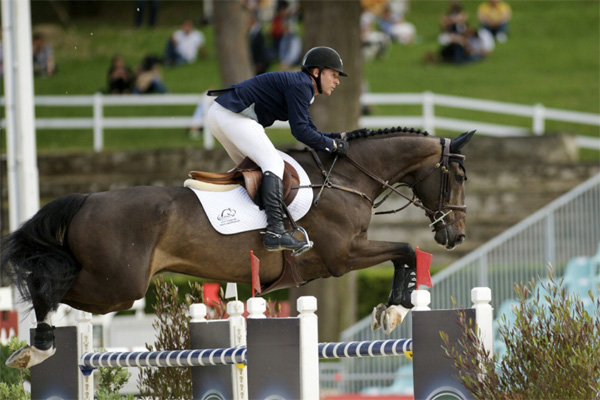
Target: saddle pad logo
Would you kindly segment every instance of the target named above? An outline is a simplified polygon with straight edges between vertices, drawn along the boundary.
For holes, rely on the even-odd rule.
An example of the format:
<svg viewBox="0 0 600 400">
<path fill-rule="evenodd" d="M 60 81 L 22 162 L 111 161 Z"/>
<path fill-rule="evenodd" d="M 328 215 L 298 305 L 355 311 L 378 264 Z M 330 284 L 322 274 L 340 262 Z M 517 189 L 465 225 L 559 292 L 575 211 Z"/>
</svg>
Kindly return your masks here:
<svg viewBox="0 0 600 400">
<path fill-rule="evenodd" d="M 241 221 L 239 219 L 235 217 L 236 213 L 237 213 L 235 209 L 229 208 L 225 208 L 227 209 L 223 209 L 217 217 L 217 219 L 220 223 L 220 226 L 222 226 L 236 223 Z"/>
</svg>

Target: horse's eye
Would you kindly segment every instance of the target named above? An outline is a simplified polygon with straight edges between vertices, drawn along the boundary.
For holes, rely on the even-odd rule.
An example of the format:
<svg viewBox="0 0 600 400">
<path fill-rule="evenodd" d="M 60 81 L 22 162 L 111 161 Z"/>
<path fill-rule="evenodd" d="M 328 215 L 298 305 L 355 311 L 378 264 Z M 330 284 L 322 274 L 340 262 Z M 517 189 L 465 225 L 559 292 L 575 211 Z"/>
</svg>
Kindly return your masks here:
<svg viewBox="0 0 600 400">
<path fill-rule="evenodd" d="M 461 175 L 457 175 L 456 174 L 455 179 L 458 182 L 456 183 L 462 184 L 464 182 L 465 178 L 465 176 Z"/>
</svg>

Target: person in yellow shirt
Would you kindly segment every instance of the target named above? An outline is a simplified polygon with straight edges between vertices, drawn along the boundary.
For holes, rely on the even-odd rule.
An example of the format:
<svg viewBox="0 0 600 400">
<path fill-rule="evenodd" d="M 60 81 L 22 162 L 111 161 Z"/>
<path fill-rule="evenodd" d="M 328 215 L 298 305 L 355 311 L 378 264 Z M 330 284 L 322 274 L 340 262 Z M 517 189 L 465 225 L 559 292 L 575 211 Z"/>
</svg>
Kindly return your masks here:
<svg viewBox="0 0 600 400">
<path fill-rule="evenodd" d="M 509 21 L 511 20 L 512 12 L 510 5 L 504 1 L 498 0 L 489 0 L 479 5 L 477 14 L 481 27 L 489 31 L 496 39 L 498 41 L 502 43 L 506 41 Z"/>
</svg>

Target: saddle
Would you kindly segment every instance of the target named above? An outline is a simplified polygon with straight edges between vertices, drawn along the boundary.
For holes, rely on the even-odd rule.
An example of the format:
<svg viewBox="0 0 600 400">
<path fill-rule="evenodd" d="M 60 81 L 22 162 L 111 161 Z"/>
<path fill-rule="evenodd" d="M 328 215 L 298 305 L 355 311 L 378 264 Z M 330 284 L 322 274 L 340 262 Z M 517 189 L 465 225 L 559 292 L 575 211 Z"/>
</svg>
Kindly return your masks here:
<svg viewBox="0 0 600 400">
<path fill-rule="evenodd" d="M 246 157 L 236 168 L 224 173 L 220 173 L 197 171 L 189 171 L 188 176 L 192 179 L 204 183 L 210 184 L 196 186 L 197 189 L 214 191 L 227 190 L 231 189 L 237 185 L 243 186 L 247 191 L 249 196 L 256 204 L 261 205 L 259 188 L 262 181 L 262 172 L 255 162 Z M 284 174 L 283 178 L 284 200 L 285 204 L 289 206 L 296 196 L 298 192 L 297 188 L 300 182 L 299 176 L 295 168 L 287 162 L 284 161 Z M 211 187 L 216 184 L 218 187 Z"/>
</svg>

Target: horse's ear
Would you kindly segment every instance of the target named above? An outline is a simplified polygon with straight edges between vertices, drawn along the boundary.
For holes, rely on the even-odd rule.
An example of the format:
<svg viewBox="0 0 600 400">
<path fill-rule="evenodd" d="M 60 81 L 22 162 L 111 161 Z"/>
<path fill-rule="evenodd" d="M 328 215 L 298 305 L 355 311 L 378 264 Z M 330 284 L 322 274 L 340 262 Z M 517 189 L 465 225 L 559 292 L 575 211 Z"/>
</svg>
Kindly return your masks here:
<svg viewBox="0 0 600 400">
<path fill-rule="evenodd" d="M 451 141 L 450 150 L 454 153 L 459 152 L 462 147 L 469 142 L 469 141 L 476 131 L 474 130 L 472 131 L 463 133 L 455 139 Z"/>
</svg>

